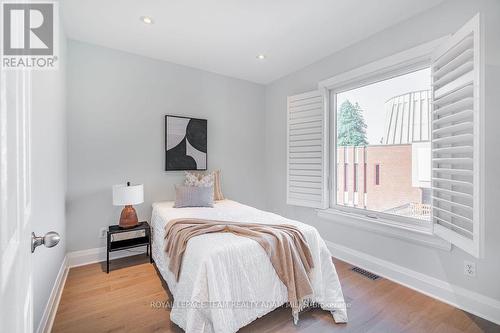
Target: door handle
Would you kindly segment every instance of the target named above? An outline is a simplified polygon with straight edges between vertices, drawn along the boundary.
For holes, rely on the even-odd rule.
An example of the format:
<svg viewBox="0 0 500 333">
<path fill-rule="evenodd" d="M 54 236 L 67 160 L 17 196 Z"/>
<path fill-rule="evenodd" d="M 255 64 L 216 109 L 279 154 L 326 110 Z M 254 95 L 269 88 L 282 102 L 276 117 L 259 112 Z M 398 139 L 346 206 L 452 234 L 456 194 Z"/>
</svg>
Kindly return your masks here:
<svg viewBox="0 0 500 333">
<path fill-rule="evenodd" d="M 45 236 L 37 236 L 32 231 L 31 244 L 31 252 L 33 253 L 38 246 L 43 245 L 48 248 L 54 247 L 58 244 L 60 240 L 60 235 L 56 232 L 53 231 L 46 233 Z"/>
</svg>

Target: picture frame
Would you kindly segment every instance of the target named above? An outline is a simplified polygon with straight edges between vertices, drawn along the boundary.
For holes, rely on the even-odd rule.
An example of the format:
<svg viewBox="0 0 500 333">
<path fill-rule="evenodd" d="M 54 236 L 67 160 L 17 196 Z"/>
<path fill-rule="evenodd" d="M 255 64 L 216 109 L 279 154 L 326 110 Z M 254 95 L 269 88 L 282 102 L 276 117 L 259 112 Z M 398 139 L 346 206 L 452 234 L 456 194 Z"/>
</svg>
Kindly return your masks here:
<svg viewBox="0 0 500 333">
<path fill-rule="evenodd" d="M 165 115 L 165 171 L 203 171 L 207 170 L 207 120 L 183 116 L 171 115 Z"/>
</svg>

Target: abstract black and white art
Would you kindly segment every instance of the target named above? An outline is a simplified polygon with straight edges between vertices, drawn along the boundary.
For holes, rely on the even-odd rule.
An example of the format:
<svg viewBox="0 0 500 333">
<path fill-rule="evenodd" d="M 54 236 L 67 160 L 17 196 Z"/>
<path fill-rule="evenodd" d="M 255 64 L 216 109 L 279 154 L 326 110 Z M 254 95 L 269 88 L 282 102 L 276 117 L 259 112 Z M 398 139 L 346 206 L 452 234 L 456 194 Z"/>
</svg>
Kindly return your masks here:
<svg viewBox="0 0 500 333">
<path fill-rule="evenodd" d="M 207 120 L 201 119 L 165 115 L 165 122 L 166 166 L 166 171 L 193 170 L 207 170 Z"/>
</svg>

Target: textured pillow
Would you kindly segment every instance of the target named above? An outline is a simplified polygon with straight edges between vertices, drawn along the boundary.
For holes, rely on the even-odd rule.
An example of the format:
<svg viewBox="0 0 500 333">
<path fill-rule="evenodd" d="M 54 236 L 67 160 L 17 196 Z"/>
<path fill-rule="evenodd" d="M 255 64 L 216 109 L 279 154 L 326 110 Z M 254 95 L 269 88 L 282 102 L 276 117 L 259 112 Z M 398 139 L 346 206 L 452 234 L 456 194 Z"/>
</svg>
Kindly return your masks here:
<svg viewBox="0 0 500 333">
<path fill-rule="evenodd" d="M 203 174 L 205 173 L 201 173 L 187 172 L 186 170 L 185 175 L 185 182 L 184 184 L 188 186 L 205 187 L 209 187 L 214 186 L 214 177 L 213 173 Z"/>
<path fill-rule="evenodd" d="M 175 208 L 190 207 L 213 207 L 213 192 L 214 194 L 213 186 L 209 187 L 185 186 L 179 185 L 175 185 L 176 194 L 176 198 L 174 206 Z"/>
<path fill-rule="evenodd" d="M 218 201 L 219 200 L 225 200 L 221 188 L 221 181 L 220 170 L 217 170 L 209 173 L 195 172 L 185 172 L 185 180 L 184 184 L 190 186 L 194 186 L 203 187 L 212 186 L 213 184 L 214 190 L 214 200 Z"/>
</svg>

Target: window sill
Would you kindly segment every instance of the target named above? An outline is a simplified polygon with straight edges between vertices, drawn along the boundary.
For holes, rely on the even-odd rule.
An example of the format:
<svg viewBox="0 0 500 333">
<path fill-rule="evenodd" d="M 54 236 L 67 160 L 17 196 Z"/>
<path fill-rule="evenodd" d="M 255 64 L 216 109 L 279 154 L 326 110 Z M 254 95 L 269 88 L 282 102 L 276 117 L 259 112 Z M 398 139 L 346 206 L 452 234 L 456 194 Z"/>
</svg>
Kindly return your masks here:
<svg viewBox="0 0 500 333">
<path fill-rule="evenodd" d="M 421 230 L 402 226 L 389 223 L 382 220 L 369 218 L 358 214 L 350 213 L 330 208 L 331 209 L 317 210 L 318 217 L 330 220 L 336 223 L 340 223 L 346 225 L 373 232 L 386 236 L 411 242 L 420 245 L 437 248 L 442 250 L 449 251 L 451 250 L 451 243 L 440 238 L 425 230 Z"/>
</svg>

